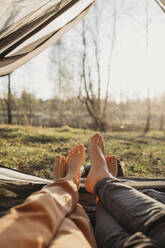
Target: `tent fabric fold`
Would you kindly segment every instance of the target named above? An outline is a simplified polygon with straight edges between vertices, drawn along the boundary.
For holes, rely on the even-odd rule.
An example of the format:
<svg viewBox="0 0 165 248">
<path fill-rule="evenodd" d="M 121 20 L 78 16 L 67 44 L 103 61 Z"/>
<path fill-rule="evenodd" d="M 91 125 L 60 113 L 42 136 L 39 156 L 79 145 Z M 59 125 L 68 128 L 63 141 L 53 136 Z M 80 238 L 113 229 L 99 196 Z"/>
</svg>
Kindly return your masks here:
<svg viewBox="0 0 165 248">
<path fill-rule="evenodd" d="M 75 25 L 79 21 L 84 17 L 92 5 L 94 4 L 95 0 L 26 0 L 0 0 L 0 14 L 1 18 L 0 29 L 0 76 L 6 75 L 10 73 L 32 59 L 49 46 L 55 42 Z M 160 7 L 165 11 L 165 0 L 156 0 Z"/>
<path fill-rule="evenodd" d="M 0 12 L 2 17 L 2 21 L 0 25 L 0 76 L 5 75 L 10 73 L 36 56 L 41 52 L 60 38 L 63 34 L 69 30 L 79 21 L 85 16 L 89 9 L 93 4 L 95 0 L 49 0 L 41 0 L 36 1 L 28 0 L 16 1 L 18 0 L 3 0 L 0 4 Z M 36 10 L 34 7 L 35 4 Z"/>
<path fill-rule="evenodd" d="M 165 0 L 156 0 L 156 1 L 160 6 L 165 13 Z"/>
</svg>

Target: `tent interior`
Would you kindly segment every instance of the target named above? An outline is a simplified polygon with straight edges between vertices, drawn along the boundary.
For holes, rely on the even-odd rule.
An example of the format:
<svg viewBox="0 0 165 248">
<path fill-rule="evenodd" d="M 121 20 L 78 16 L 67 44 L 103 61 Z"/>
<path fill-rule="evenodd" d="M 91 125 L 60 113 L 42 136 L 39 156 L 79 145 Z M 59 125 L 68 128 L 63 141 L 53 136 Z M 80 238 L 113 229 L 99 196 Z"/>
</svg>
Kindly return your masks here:
<svg viewBox="0 0 165 248">
<path fill-rule="evenodd" d="M 86 15 L 91 6 L 94 4 L 95 0 L 43 0 L 35 1 L 35 5 L 33 0 L 0 0 L 0 14 L 1 18 L 0 29 L 0 76 L 8 75 L 9 74 L 42 52 L 42 51 L 55 42 L 60 38 Z M 44 185 L 50 182 L 50 180 L 42 179 L 37 177 L 33 177 L 22 173 L 4 168 L 0 168 L 0 190 L 4 189 L 7 192 L 13 193 L 13 195 L 0 195 L 0 212 L 2 216 L 11 207 L 24 201 L 28 195 L 35 191 L 40 189 Z M 132 186 L 138 189 L 144 189 L 153 188 L 165 192 L 165 179 L 149 180 L 145 178 L 126 178 L 122 180 Z M 83 184 L 84 180 L 81 180 L 80 197 L 80 201 L 85 208 L 89 216 L 93 219 L 95 212 L 95 201 L 93 197 L 85 192 Z M 165 10 L 165 0 L 156 0 L 162 9 Z"/>
</svg>

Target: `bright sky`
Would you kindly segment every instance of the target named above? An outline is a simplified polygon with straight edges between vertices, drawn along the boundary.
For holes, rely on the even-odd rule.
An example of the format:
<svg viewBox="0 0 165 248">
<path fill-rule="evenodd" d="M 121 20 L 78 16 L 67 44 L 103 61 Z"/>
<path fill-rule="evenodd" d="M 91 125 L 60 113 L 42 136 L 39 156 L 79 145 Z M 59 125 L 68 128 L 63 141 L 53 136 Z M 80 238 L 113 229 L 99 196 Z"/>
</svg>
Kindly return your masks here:
<svg viewBox="0 0 165 248">
<path fill-rule="evenodd" d="M 115 52 L 115 54 L 113 57 L 113 72 L 112 83 L 111 85 L 114 92 L 117 92 L 119 88 L 123 92 L 129 92 L 131 96 L 138 94 L 141 96 L 146 96 L 147 88 L 150 90 L 150 94 L 153 96 L 157 94 L 161 94 L 165 89 L 164 65 L 165 57 L 165 51 L 164 47 L 165 41 L 165 16 L 158 6 L 154 1 L 150 1 L 149 11 L 149 15 L 151 19 L 149 26 L 149 43 L 148 50 L 146 50 L 146 44 L 145 27 L 143 30 L 143 23 L 144 23 L 140 17 L 140 12 L 137 10 L 136 14 L 139 12 L 137 19 L 139 21 L 139 25 L 133 25 L 129 19 L 126 25 L 122 35 L 121 42 Z"/>
<path fill-rule="evenodd" d="M 148 0 L 149 7 L 148 11 L 149 17 L 149 37 L 148 35 L 149 43 L 148 50 L 146 50 L 145 18 L 145 0 L 120 0 L 116 0 L 118 10 L 117 33 L 116 44 L 113 53 L 113 58 L 112 62 L 110 88 L 111 94 L 115 96 L 118 100 L 122 92 L 123 97 L 145 97 L 149 88 L 150 92 L 150 96 L 154 96 L 163 93 L 165 90 L 164 62 L 165 58 L 165 15 L 158 5 L 153 0 Z M 49 57 L 50 49 L 49 48 L 37 57 L 27 64 L 23 66 L 12 74 L 12 87 L 15 92 L 19 93 L 24 89 L 34 93 L 39 97 L 46 99 L 54 96 L 55 90 L 55 84 L 49 75 L 50 71 Z M 7 81 L 5 77 L 0 78 L 0 90 L 2 96 L 4 94 Z M 109 40 L 104 40 L 103 53 L 106 53 L 106 47 L 109 46 Z M 70 31 L 63 39 L 68 39 L 75 31 Z M 104 0 L 104 5 L 109 5 L 110 0 Z M 102 76 L 104 78 L 104 72 Z"/>
</svg>

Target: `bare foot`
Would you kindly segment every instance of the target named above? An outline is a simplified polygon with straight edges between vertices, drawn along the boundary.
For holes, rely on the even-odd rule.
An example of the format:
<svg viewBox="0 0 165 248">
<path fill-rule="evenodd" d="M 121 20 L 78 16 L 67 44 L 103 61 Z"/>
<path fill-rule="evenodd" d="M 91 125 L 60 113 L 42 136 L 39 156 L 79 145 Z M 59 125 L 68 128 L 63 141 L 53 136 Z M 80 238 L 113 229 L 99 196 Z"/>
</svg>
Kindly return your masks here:
<svg viewBox="0 0 165 248">
<path fill-rule="evenodd" d="M 105 154 L 105 149 L 104 140 L 102 136 L 98 133 L 97 134 L 97 135 L 99 139 L 100 148 L 101 148 L 103 154 Z"/>
<path fill-rule="evenodd" d="M 86 188 L 88 192 L 93 193 L 94 193 L 94 187 L 98 181 L 99 181 L 104 178 L 112 176 L 108 170 L 107 164 L 102 150 L 102 144 L 100 140 L 100 136 L 99 134 L 95 134 L 91 139 L 91 141 L 89 147 L 89 154 L 92 166 L 86 180 L 85 185 Z"/>
<path fill-rule="evenodd" d="M 66 161 L 67 161 L 66 170 L 66 178 L 72 179 L 79 188 L 80 176 L 80 169 L 83 164 L 84 164 L 85 156 L 85 150 L 84 145 L 78 145 L 74 147 L 69 151 Z"/>
<path fill-rule="evenodd" d="M 116 177 L 118 172 L 117 165 L 117 160 L 115 156 L 113 155 L 106 155 L 105 158 L 109 172 L 113 175 L 112 176 Z"/>
<path fill-rule="evenodd" d="M 105 157 L 105 153 L 104 142 L 103 138 L 98 132 L 97 135 L 99 139 L 100 148 L 101 148 L 103 154 L 104 154 L 107 165 L 109 171 L 112 175 L 112 176 L 116 177 L 117 175 L 118 170 L 117 169 L 117 161 L 114 155 L 106 155 Z"/>
<path fill-rule="evenodd" d="M 64 178 L 66 173 L 66 167 L 65 169 L 66 165 L 66 161 L 65 157 L 59 155 L 57 156 L 56 157 L 55 162 L 53 170 L 53 174 L 55 179 Z"/>
</svg>

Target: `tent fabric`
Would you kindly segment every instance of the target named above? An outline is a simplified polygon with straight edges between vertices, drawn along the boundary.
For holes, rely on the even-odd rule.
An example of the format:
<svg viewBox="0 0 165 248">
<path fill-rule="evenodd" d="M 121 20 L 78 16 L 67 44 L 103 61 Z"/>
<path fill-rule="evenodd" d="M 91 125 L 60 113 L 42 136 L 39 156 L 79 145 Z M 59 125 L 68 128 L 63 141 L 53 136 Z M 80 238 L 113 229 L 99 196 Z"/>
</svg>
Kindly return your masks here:
<svg viewBox="0 0 165 248">
<path fill-rule="evenodd" d="M 165 10 L 165 0 L 156 0 L 160 6 L 163 10 L 164 12 Z"/>
<path fill-rule="evenodd" d="M 89 9 L 93 4 L 96 0 L 35 0 L 37 1 L 29 0 L 0 0 L 0 13 L 1 17 L 0 30 L 0 76 L 5 75 L 10 73 L 36 56 L 41 52 L 60 38 L 63 34 L 69 30 L 79 21 L 85 16 Z"/>
</svg>

